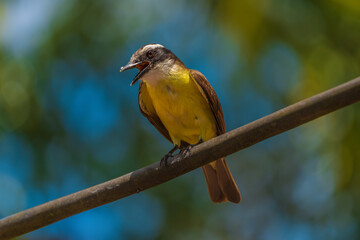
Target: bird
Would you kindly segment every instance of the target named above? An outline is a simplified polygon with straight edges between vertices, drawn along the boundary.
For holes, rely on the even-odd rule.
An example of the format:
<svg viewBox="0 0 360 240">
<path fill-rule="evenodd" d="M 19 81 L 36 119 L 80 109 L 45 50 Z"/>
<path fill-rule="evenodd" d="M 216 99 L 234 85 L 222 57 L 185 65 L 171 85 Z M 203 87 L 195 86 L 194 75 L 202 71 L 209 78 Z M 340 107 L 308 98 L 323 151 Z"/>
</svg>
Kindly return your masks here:
<svg viewBox="0 0 360 240">
<path fill-rule="evenodd" d="M 187 68 L 183 62 L 171 51 L 160 44 L 152 43 L 141 47 L 131 56 L 130 60 L 125 66 L 121 67 L 120 72 L 135 68 L 140 70 L 131 82 L 130 87 L 140 79 L 138 99 L 140 111 L 161 134 L 175 146 L 160 160 L 160 165 L 167 165 L 167 161 L 177 149 L 182 154 L 189 154 L 191 147 L 195 145 L 225 133 L 225 125 L 222 108 L 218 98 L 214 90 L 206 78 L 201 72 Z M 232 175 L 224 158 L 221 158 L 202 167 L 205 177 L 210 198 L 214 203 L 219 203 L 229 201 L 238 204 L 241 200 L 241 195 Z"/>
</svg>

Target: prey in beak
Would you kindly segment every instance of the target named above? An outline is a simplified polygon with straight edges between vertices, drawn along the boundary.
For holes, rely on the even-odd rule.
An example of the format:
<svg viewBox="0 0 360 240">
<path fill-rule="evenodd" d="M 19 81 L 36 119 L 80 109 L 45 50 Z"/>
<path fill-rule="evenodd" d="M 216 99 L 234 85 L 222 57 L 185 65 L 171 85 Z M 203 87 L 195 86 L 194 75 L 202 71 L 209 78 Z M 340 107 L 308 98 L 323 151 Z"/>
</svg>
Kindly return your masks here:
<svg viewBox="0 0 360 240">
<path fill-rule="evenodd" d="M 151 61 L 140 61 L 142 62 L 138 62 L 134 63 L 130 62 L 126 65 L 122 67 L 121 66 L 120 72 L 122 72 L 133 68 L 137 68 L 139 71 L 139 72 L 135 77 L 130 84 L 131 87 L 135 82 L 136 82 L 149 70 L 150 62 Z"/>
</svg>

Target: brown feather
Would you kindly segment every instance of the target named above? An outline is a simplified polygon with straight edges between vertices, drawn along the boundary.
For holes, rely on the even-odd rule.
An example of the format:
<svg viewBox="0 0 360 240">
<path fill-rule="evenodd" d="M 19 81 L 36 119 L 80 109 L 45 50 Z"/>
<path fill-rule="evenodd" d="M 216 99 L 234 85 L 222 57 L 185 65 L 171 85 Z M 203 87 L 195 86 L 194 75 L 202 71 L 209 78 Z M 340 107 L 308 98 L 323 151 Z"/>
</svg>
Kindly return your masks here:
<svg viewBox="0 0 360 240">
<path fill-rule="evenodd" d="M 225 158 L 221 158 L 215 162 L 216 167 L 216 171 L 218 180 L 218 184 L 219 184 L 222 191 L 228 200 L 234 203 L 239 203 L 241 200 L 241 195 L 239 190 L 234 180 L 225 160 Z"/>
<path fill-rule="evenodd" d="M 216 203 L 220 203 L 226 201 L 226 199 L 220 186 L 218 183 L 217 174 L 215 169 L 209 164 L 207 164 L 202 167 L 205 177 L 207 184 L 207 186 L 210 197 L 211 200 Z"/>
<path fill-rule="evenodd" d="M 204 166 L 203 165 L 203 169 L 207 183 L 208 188 L 210 197 L 213 202 L 218 203 L 227 200 L 238 204 L 241 200 L 241 195 L 224 158 L 220 159 L 216 160 L 214 165 L 209 164 Z M 196 70 L 190 70 L 190 74 L 198 86 L 200 91 L 207 101 L 212 111 L 214 117 L 216 121 L 217 129 L 217 135 L 225 134 L 225 124 L 222 110 L 221 105 L 216 94 L 214 90 L 208 81 L 203 74 Z M 220 189 L 221 193 L 218 193 Z"/>
<path fill-rule="evenodd" d="M 225 125 L 222 108 L 217 96 L 214 90 L 208 81 L 202 73 L 196 70 L 190 70 L 190 74 L 197 84 L 202 94 L 207 101 L 212 111 L 213 115 L 215 118 L 217 126 L 217 135 L 221 135 L 221 134 L 225 133 Z"/>
</svg>

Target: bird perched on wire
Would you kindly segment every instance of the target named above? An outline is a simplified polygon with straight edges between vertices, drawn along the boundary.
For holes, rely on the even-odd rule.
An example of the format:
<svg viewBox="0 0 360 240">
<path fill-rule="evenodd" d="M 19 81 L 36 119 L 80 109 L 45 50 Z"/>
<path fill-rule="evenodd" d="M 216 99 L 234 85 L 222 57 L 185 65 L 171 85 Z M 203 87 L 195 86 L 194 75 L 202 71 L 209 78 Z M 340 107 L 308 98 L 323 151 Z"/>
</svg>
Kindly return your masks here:
<svg viewBox="0 0 360 240">
<path fill-rule="evenodd" d="M 188 154 L 192 146 L 215 137 L 221 134 L 225 133 L 225 124 L 221 105 L 215 92 L 203 74 L 198 71 L 188 69 L 183 62 L 178 59 L 170 50 L 159 44 L 148 44 L 137 50 L 132 56 L 128 64 L 121 68 L 120 72 L 134 68 L 138 68 L 139 72 L 132 81 L 131 86 L 141 78 L 138 98 L 140 111 L 161 134 L 169 141 L 174 144 L 174 148 L 169 151 L 161 160 L 161 165 L 166 165 L 169 157 L 178 149 L 180 149 L 180 154 Z M 237 203 L 241 202 L 241 195 L 228 167 L 224 157 L 202 167 L 205 176 L 210 197 L 213 202 L 218 203 L 226 201 Z"/>
</svg>

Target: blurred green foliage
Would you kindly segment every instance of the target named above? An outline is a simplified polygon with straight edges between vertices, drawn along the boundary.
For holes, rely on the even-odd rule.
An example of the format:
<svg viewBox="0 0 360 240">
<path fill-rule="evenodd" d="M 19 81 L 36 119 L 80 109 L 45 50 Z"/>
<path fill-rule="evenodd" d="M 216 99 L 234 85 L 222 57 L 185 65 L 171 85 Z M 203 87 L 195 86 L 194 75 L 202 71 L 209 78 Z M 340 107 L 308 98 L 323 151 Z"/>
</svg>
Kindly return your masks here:
<svg viewBox="0 0 360 240">
<path fill-rule="evenodd" d="M 128 87 L 135 72 L 119 73 L 120 66 L 126 64 L 133 52 L 143 45 L 154 42 L 162 44 L 169 48 L 190 68 L 200 70 L 209 80 L 218 94 L 223 107 L 227 129 L 233 129 L 295 102 L 328 89 L 358 76 L 360 72 L 360 2 L 356 0 L 333 0 L 311 1 L 306 0 L 208 1 L 125 0 L 85 1 L 8 0 L 0 2 L 0 218 L 124 174 L 159 160 L 171 147 L 139 112 L 137 104 L 137 87 Z M 202 172 L 198 170 L 142 193 L 70 218 L 22 237 L 20 239 L 356 239 L 360 234 L 360 167 L 359 163 L 360 123 L 359 105 L 355 104 L 228 157 L 228 162 L 243 195 L 243 202 L 238 205 L 228 203 L 216 205 L 210 202 Z"/>
</svg>

